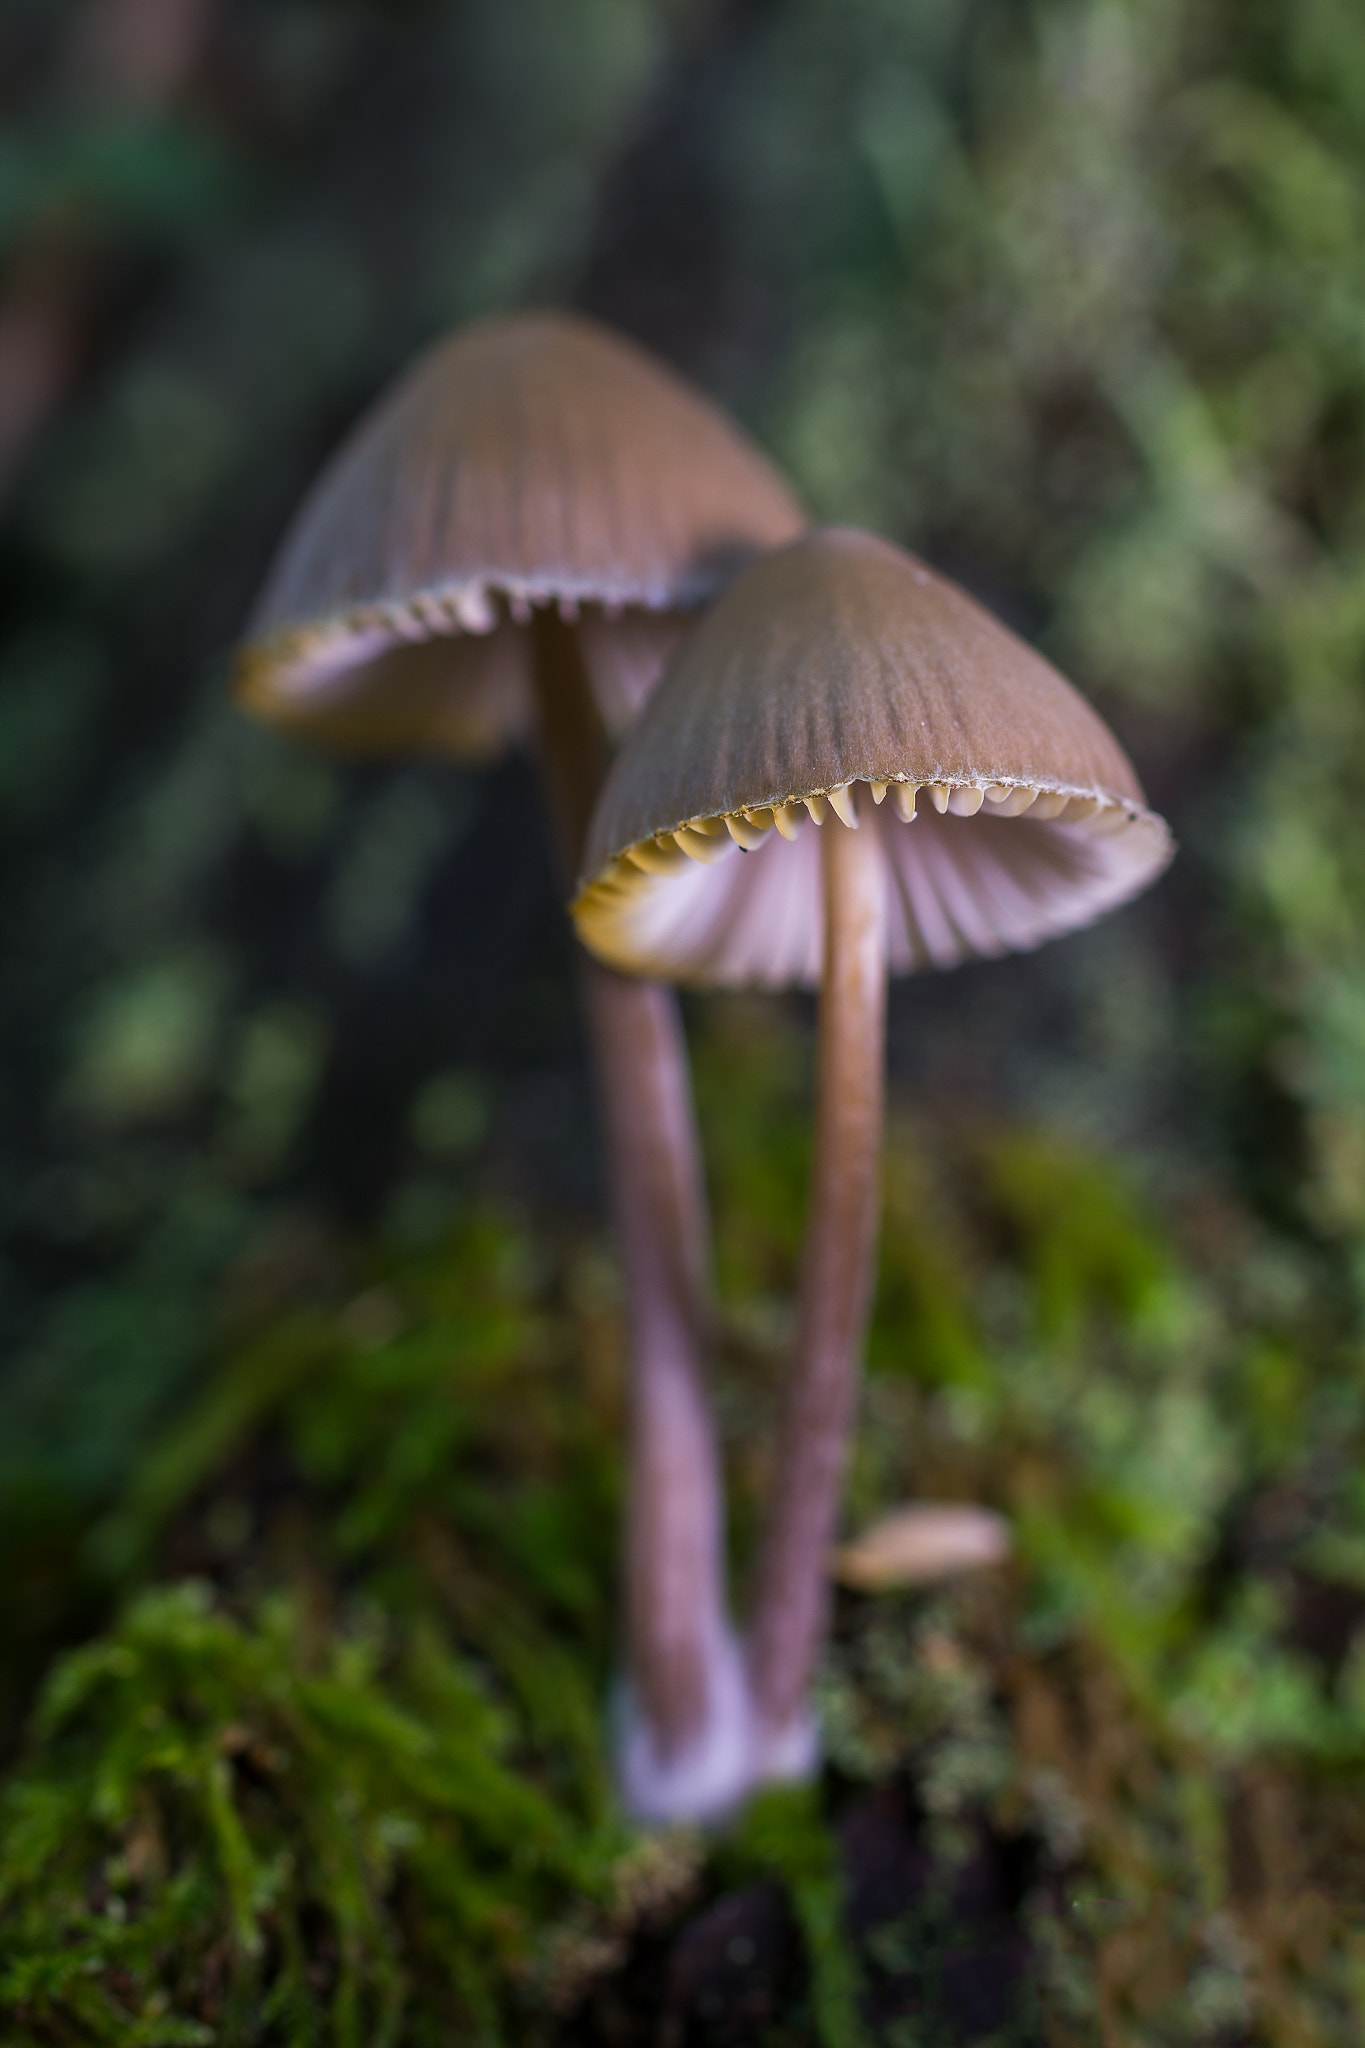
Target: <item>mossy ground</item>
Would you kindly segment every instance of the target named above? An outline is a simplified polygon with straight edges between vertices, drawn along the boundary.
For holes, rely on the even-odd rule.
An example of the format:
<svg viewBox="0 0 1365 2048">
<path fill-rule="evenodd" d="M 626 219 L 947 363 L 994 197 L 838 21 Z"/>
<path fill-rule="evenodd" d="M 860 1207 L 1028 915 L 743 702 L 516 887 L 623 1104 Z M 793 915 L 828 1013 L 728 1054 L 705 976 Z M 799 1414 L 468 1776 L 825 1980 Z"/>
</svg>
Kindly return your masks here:
<svg viewBox="0 0 1365 2048">
<path fill-rule="evenodd" d="M 1270 1285 L 1251 1224 L 1182 1196 L 1161 1225 L 1113 1167 L 1025 1130 L 954 1131 L 903 1105 L 891 1123 L 882 1278 L 849 1516 L 909 1497 L 982 1499 L 1011 1516 L 1019 1548 L 1012 1567 L 922 1594 L 843 1595 L 822 1685 L 829 1767 L 814 1791 L 770 1796 L 721 1837 L 632 1834 L 612 1807 L 603 1724 L 611 1680 L 623 1357 L 615 1277 L 606 1246 L 571 1228 L 470 1203 L 431 1246 L 351 1245 L 281 1224 L 230 1277 L 221 1360 L 119 1503 L 48 1563 L 71 1618 L 106 1609 L 103 1629 L 48 1669 L 7 1779 L 0 1871 L 5 2041 L 16 2043 L 707 2041 L 1348 2045 L 1365 2019 L 1365 1672 L 1350 1633 L 1361 1606 L 1362 1497 L 1348 1475 L 1361 1398 L 1352 1362 L 1315 1355 L 1284 1313 L 1303 1304 L 1291 1272 Z M 722 1005 L 700 1046 L 727 1319 L 721 1388 L 742 1558 L 760 1502 L 799 1223 L 804 1148 L 800 1046 L 772 1009 Z"/>
</svg>

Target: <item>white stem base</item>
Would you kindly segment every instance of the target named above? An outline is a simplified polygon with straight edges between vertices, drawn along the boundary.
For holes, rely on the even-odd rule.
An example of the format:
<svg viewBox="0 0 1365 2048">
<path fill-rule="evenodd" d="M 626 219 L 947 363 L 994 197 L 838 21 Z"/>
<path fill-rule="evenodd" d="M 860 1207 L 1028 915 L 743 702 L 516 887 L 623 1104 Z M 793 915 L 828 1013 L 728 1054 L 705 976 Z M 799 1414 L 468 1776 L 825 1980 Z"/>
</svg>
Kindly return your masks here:
<svg viewBox="0 0 1365 2048">
<path fill-rule="evenodd" d="M 727 1629 L 710 1642 L 706 1659 L 709 1695 L 703 1720 L 685 1748 L 665 1757 L 650 1726 L 639 1710 L 639 1702 L 628 1680 L 621 1681 L 614 1704 L 616 1774 L 622 1803 L 631 1818 L 653 1825 L 720 1822 L 733 1813 L 753 1785 L 754 1744 L 746 1673 L 738 1641 Z"/>
<path fill-rule="evenodd" d="M 752 1737 L 751 1784 L 756 1791 L 766 1785 L 798 1783 L 810 1780 L 818 1773 L 821 1761 L 821 1742 L 818 1718 L 813 1712 L 806 1710 L 781 1729 L 755 1729 Z"/>
</svg>

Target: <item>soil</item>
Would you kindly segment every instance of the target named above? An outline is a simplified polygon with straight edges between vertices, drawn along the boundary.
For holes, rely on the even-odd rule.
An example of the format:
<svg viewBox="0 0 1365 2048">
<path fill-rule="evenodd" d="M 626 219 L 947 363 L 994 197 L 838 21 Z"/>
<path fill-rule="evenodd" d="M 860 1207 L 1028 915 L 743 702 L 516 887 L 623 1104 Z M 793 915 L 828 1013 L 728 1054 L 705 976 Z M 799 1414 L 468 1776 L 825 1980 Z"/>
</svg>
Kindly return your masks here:
<svg viewBox="0 0 1365 2048">
<path fill-rule="evenodd" d="M 1003 1838 L 983 1826 L 967 1854 L 948 1871 L 927 1846 L 924 1822 L 908 1786 L 894 1785 L 851 1796 L 837 1826 L 849 1928 L 863 1973 L 861 2007 L 871 2042 L 935 2048 L 991 2043 L 993 2048 L 1035 2048 L 1043 2039 L 1033 2012 L 1033 1958 L 1021 1914 L 1035 1873 L 1028 1840 Z M 560 2036 L 564 2048 L 749 2048 L 749 2043 L 802 2044 L 816 2040 L 800 1933 L 784 1894 L 772 1881 L 756 1881 L 722 1893 L 672 1927 L 638 1940 L 621 1970 L 595 1984 Z"/>
</svg>

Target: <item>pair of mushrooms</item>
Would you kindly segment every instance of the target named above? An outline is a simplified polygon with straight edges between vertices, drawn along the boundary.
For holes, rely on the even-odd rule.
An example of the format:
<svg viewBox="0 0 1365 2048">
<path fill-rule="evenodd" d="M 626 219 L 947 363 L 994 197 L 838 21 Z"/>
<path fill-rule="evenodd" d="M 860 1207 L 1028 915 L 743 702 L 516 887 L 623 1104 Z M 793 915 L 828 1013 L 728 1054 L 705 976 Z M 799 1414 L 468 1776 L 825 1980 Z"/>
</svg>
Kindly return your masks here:
<svg viewBox="0 0 1365 2048">
<path fill-rule="evenodd" d="M 582 975 L 628 1299 L 632 1371 L 625 1575 L 626 1658 L 616 1765 L 626 1804 L 643 1819 L 705 1818 L 730 1808 L 757 1782 L 809 1771 L 818 1748 L 808 1691 L 826 1620 L 828 1559 L 871 1292 L 876 1235 L 886 975 L 1022 949 L 1096 918 L 1146 885 L 1170 859 L 1170 838 L 1105 725 L 1058 674 L 954 587 L 896 548 L 854 530 L 811 529 L 783 481 L 709 404 L 633 346 L 577 317 L 529 314 L 478 325 L 431 350 L 359 427 L 315 487 L 285 542 L 240 665 L 240 700 L 259 715 L 344 749 L 488 758 L 516 740 L 534 753 L 583 952 Z M 721 1469 L 706 1387 L 708 1229 L 686 1057 L 672 984 L 820 986 L 815 1158 L 787 1405 L 745 1642 L 728 1619 Z"/>
</svg>

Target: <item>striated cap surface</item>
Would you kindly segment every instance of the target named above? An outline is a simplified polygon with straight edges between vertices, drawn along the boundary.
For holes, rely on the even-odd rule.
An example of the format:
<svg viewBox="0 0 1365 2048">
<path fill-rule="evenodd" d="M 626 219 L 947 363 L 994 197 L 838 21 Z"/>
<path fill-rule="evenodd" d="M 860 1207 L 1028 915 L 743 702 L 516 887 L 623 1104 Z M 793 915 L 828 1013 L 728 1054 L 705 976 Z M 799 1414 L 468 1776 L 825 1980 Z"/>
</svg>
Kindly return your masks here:
<svg viewBox="0 0 1365 2048">
<path fill-rule="evenodd" d="M 811 827 L 830 813 L 877 833 L 887 864 L 887 949 L 893 972 L 1022 950 L 1094 919 L 1146 886 L 1172 857 L 1168 828 L 1148 807 L 1130 762 L 1104 722 L 1057 671 L 951 583 L 891 544 L 849 528 L 816 530 L 748 569 L 689 637 L 617 758 L 592 822 L 574 914 L 583 942 L 613 966 L 682 981 L 779 985 L 818 980 L 823 948 L 819 853 Z"/>
<path fill-rule="evenodd" d="M 408 684 L 405 650 L 445 635 L 489 635 L 502 618 L 521 619 L 534 603 L 626 614 L 628 652 L 589 645 L 586 651 L 608 723 L 617 727 L 657 676 L 661 621 L 651 617 L 704 604 L 754 554 L 790 539 L 805 523 L 800 508 L 774 469 L 717 408 L 637 346 L 578 316 L 538 312 L 482 322 L 431 348 L 360 424 L 315 485 L 286 538 L 258 608 L 239 667 L 239 696 L 256 714 L 301 727 L 317 712 L 319 738 L 334 706 L 352 737 L 363 726 L 366 746 L 420 740 L 429 678 Z M 520 733 L 529 712 L 523 659 L 469 654 L 453 685 L 480 698 L 474 721 L 485 749 Z M 462 716 L 446 713 L 442 729 L 455 752 Z M 361 700 L 379 690 L 392 708 L 392 721 Z"/>
</svg>

